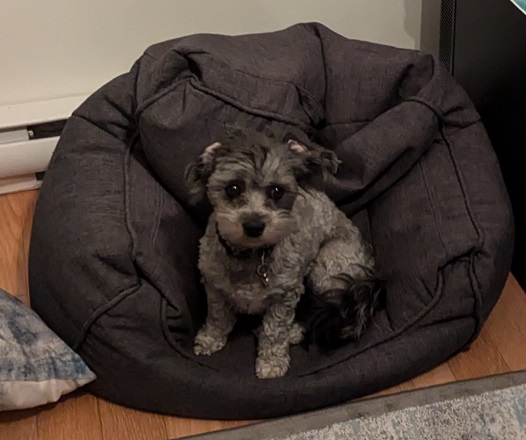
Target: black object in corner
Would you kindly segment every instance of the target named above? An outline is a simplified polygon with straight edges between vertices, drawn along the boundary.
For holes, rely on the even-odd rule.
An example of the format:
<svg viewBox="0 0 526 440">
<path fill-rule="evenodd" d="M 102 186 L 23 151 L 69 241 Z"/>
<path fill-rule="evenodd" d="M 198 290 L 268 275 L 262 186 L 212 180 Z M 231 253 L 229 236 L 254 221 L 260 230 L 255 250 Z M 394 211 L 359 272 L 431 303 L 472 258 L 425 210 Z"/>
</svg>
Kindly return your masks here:
<svg viewBox="0 0 526 440">
<path fill-rule="evenodd" d="M 440 58 L 471 97 L 480 113 L 499 159 L 513 207 L 516 227 L 515 250 L 512 271 L 522 287 L 526 290 L 526 16 L 509 0 L 442 0 L 441 16 Z"/>
</svg>

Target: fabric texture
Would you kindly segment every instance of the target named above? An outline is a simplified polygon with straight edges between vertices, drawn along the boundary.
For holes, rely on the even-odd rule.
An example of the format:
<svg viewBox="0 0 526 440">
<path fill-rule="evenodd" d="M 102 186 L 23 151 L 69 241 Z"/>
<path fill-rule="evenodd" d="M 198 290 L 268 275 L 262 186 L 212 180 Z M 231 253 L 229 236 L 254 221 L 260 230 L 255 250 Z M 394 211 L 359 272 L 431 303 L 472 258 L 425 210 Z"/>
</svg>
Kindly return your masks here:
<svg viewBox="0 0 526 440">
<path fill-rule="evenodd" d="M 497 161 L 479 117 L 469 99 L 440 63 L 429 54 L 347 39 L 318 24 L 300 24 L 278 32 L 237 36 L 195 35 L 150 46 L 129 72 L 116 78 L 89 97 L 68 121 L 45 177 L 35 216 L 30 255 L 30 285 L 33 306 L 51 327 L 80 353 L 99 378 L 89 387 L 94 393 L 124 405 L 183 416 L 222 418 L 260 418 L 288 414 L 335 404 L 390 386 L 429 369 L 470 345 L 501 293 L 511 262 L 513 226 L 509 202 Z M 293 132 L 301 141 L 314 138 L 335 151 L 343 162 L 339 173 L 327 183 L 327 193 L 373 242 L 378 269 L 387 284 L 387 305 L 361 340 L 329 354 L 294 346 L 290 370 L 285 378 L 268 381 L 257 380 L 254 373 L 255 338 L 240 324 L 224 350 L 208 358 L 196 358 L 191 351 L 192 337 L 202 322 L 206 304 L 196 265 L 197 245 L 211 208 L 206 204 L 190 206 L 183 180 L 184 168 L 230 126 L 263 127 L 271 122 Z"/>
<path fill-rule="evenodd" d="M 0 289 L 0 411 L 29 408 L 57 401 L 61 396 L 74 390 L 94 380 L 95 376 L 77 354 L 73 351 L 55 334 L 45 325 L 35 312 L 26 306 L 13 296 Z"/>
</svg>

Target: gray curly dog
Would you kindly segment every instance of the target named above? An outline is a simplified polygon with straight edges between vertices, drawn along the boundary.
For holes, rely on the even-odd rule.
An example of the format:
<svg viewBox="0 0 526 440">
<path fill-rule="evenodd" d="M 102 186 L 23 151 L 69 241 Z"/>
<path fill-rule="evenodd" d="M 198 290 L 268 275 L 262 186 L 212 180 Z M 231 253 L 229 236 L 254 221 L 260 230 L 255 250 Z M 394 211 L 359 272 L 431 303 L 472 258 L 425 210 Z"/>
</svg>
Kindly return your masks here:
<svg viewBox="0 0 526 440">
<path fill-rule="evenodd" d="M 374 274 L 374 262 L 372 248 L 362 237 L 358 229 L 313 182 L 324 173 L 336 173 L 339 161 L 333 152 L 318 145 L 307 145 L 289 136 L 281 137 L 275 132 L 244 129 L 228 134 L 223 141 L 214 143 L 207 147 L 197 161 L 187 168 L 185 176 L 191 198 L 195 203 L 207 196 L 214 209 L 200 243 L 198 264 L 207 295 L 208 309 L 206 322 L 195 337 L 194 350 L 195 355 L 211 355 L 224 347 L 236 321 L 236 313 L 262 314 L 262 324 L 258 331 L 258 352 L 256 362 L 256 375 L 260 378 L 276 378 L 287 374 L 290 362 L 290 345 L 300 343 L 305 337 L 330 347 L 358 338 L 366 327 L 378 305 L 381 286 Z M 302 296 L 306 298 L 302 313 L 298 314 L 298 304 Z"/>
</svg>

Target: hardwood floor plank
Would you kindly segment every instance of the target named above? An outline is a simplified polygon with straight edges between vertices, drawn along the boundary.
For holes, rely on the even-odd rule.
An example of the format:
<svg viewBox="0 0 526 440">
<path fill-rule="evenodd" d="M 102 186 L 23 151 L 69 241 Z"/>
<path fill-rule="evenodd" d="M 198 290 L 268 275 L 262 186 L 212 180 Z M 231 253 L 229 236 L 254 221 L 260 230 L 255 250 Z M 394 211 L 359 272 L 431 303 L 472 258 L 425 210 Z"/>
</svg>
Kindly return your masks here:
<svg viewBox="0 0 526 440">
<path fill-rule="evenodd" d="M 168 436 L 165 424 L 165 417 L 155 414 L 143 412 L 119 406 L 99 398 L 98 402 L 103 438 L 106 440 L 166 440 Z"/>
<path fill-rule="evenodd" d="M 102 431 L 97 398 L 91 395 L 75 392 L 54 405 L 47 407 L 37 414 L 38 440 L 111 440 L 108 438 L 104 439 Z"/>
<path fill-rule="evenodd" d="M 460 353 L 450 360 L 448 364 L 456 380 L 466 380 L 508 372 L 510 369 L 500 353 L 498 348 L 493 342 L 488 332 L 490 330 L 484 325 L 481 332 L 468 351 Z"/>
<path fill-rule="evenodd" d="M 36 409 L 28 409 L 30 410 L 17 411 L 0 412 L 0 440 L 39 440 L 38 436 L 37 425 Z"/>
<path fill-rule="evenodd" d="M 0 287 L 16 296 L 28 304 L 28 290 L 27 265 L 30 232 L 32 224 L 34 207 L 38 196 L 37 190 L 0 196 L 0 213 L 1 217 L 0 228 Z"/>
<path fill-rule="evenodd" d="M 256 421 L 229 421 L 229 428 L 234 428 L 246 426 L 256 423 L 258 422 Z"/>
<path fill-rule="evenodd" d="M 455 377 L 448 364 L 444 363 L 425 373 L 399 385 L 399 391 L 409 391 L 420 388 L 425 388 L 437 385 L 439 385 L 455 381 Z"/>
<path fill-rule="evenodd" d="M 38 195 L 38 191 L 25 192 L 0 196 L 0 287 L 16 296 L 27 304 L 28 300 L 27 259 L 29 244 L 29 240 L 34 208 Z M 38 440 L 36 410 L 26 410 L 0 413 L 0 440 Z"/>
<path fill-rule="evenodd" d="M 490 339 L 498 350 L 508 366 L 513 371 L 523 370 L 526 369 L 526 295 L 523 291 L 514 277 L 510 275 L 503 293 L 485 325 Z"/>
<path fill-rule="evenodd" d="M 240 426 L 242 422 L 228 421 L 201 420 L 181 418 L 167 418 L 165 421 L 168 437 L 168 439 L 175 439 L 191 435 L 201 434 L 203 433 L 227 429 Z M 247 424 L 251 422 L 246 422 Z"/>
<path fill-rule="evenodd" d="M 32 191 L 27 193 L 26 200 L 27 205 L 24 214 L 25 221 L 22 222 L 24 226 L 21 237 L 23 253 L 23 265 L 19 272 L 23 275 L 24 288 L 23 292 L 19 292 L 19 298 L 27 304 L 30 305 L 28 268 L 29 262 L 29 252 L 31 232 L 33 221 L 33 215 L 39 192 L 35 191 Z"/>
<path fill-rule="evenodd" d="M 449 363 L 444 363 L 426 373 L 423 374 L 411 380 L 414 389 L 418 388 L 422 388 L 450 383 L 455 381 L 455 377 L 448 364 Z"/>
</svg>

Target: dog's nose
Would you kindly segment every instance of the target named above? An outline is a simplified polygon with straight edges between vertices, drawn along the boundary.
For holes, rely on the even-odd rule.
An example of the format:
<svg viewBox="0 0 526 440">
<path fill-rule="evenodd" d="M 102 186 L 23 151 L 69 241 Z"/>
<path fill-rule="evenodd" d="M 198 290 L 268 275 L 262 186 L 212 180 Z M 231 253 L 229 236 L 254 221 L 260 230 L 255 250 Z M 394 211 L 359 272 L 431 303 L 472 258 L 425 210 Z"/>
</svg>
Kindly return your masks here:
<svg viewBox="0 0 526 440">
<path fill-rule="evenodd" d="M 253 238 L 259 237 L 262 235 L 265 228 L 265 224 L 261 222 L 255 221 L 249 221 L 242 224 L 243 228 L 246 235 Z"/>
</svg>

